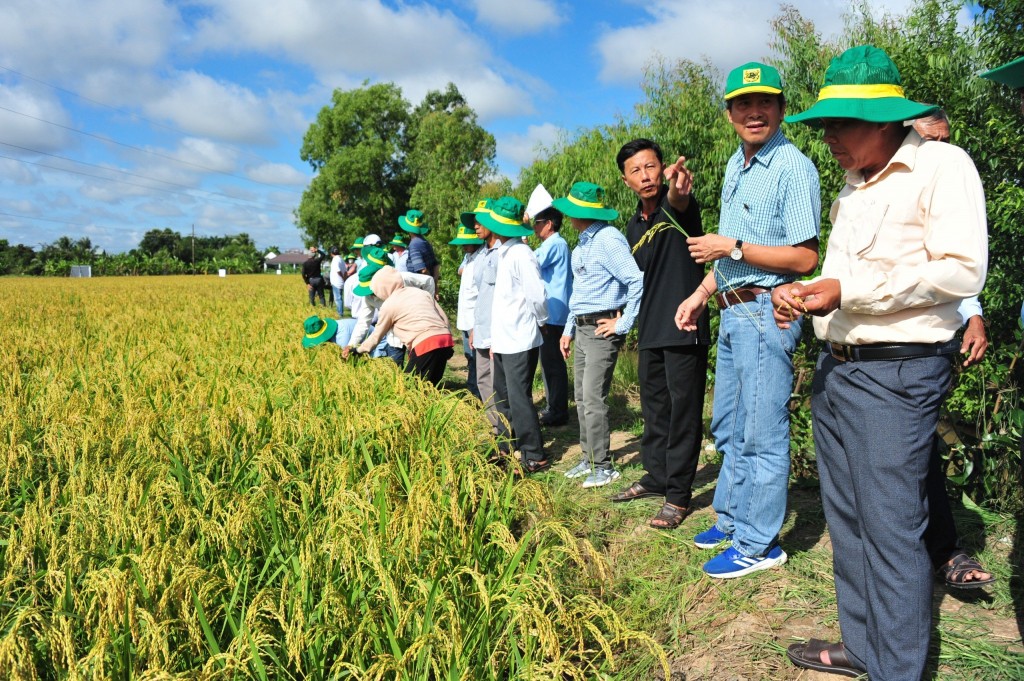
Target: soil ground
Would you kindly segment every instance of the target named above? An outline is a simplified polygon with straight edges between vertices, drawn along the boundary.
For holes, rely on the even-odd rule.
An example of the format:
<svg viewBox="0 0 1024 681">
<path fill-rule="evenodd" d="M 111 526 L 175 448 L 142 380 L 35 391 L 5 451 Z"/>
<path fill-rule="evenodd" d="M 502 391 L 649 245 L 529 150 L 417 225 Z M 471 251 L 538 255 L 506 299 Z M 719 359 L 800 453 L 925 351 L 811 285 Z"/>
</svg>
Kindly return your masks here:
<svg viewBox="0 0 1024 681">
<path fill-rule="evenodd" d="M 644 500 L 621 506 L 607 502 L 607 496 L 641 477 L 637 416 L 640 408 L 635 390 L 611 397 L 611 448 L 622 478 L 614 484 L 585 496 L 581 532 L 597 545 L 612 568 L 614 582 L 621 583 L 637 570 L 637 554 L 653 542 L 669 542 L 668 554 L 684 565 L 672 565 L 666 580 L 666 589 L 680 589 L 680 581 L 687 582 L 678 599 L 664 611 L 666 621 L 656 626 L 640 617 L 633 620 L 665 646 L 671 665 L 670 681 L 740 681 L 750 679 L 799 679 L 803 681 L 830 681 L 842 677 L 798 669 L 786 660 L 785 649 L 789 644 L 811 638 L 840 640 L 831 570 L 831 545 L 817 487 L 791 485 L 786 522 L 779 539 L 791 558 L 785 567 L 726 582 L 705 578 L 699 571 L 701 563 L 714 553 L 693 548 L 690 538 L 713 523 L 712 499 L 718 470 L 711 442 L 704 442 L 708 460 L 698 468 L 690 514 L 680 529 L 670 532 L 649 527 L 649 519 L 658 511 L 659 500 Z M 972 668 L 944 661 L 998 650 L 1024 670 L 1024 600 L 1019 592 L 1011 594 L 1006 582 L 1015 582 L 1018 592 L 1020 567 L 1011 564 L 1010 556 L 1020 554 L 1020 538 L 1012 521 L 991 524 L 966 510 L 959 510 L 956 519 L 966 547 L 974 552 L 984 549 L 982 561 L 1000 576 L 999 594 L 986 590 L 952 591 L 936 580 L 933 605 L 933 647 L 927 679 L 1024 679 L 1000 666 Z M 578 424 L 572 401 L 568 425 L 544 430 L 546 450 L 556 459 L 552 472 L 540 478 L 556 486 L 571 484 L 560 474 L 579 461 Z M 458 350 L 450 365 L 453 389 L 465 381 L 465 359 Z M 646 579 L 656 582 L 666 568 L 655 563 Z M 543 389 L 534 391 L 538 406 L 543 404 Z M 594 525 L 606 525 L 608 531 L 592 534 Z M 665 679 L 659 671 L 654 678 Z"/>
</svg>

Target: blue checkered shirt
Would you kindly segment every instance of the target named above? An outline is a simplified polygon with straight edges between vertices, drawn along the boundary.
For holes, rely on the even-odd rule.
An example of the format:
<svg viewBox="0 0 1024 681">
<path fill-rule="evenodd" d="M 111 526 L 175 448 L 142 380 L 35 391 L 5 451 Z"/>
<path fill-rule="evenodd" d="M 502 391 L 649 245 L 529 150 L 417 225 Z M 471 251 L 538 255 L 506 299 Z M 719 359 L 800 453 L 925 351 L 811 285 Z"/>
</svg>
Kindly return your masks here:
<svg viewBox="0 0 1024 681">
<path fill-rule="evenodd" d="M 563 336 L 574 336 L 576 316 L 622 309 L 622 315 L 616 324 L 615 334 L 627 334 L 636 322 L 643 290 L 643 275 L 631 253 L 625 237 L 621 232 L 604 222 L 595 222 L 582 232 L 577 245 L 572 252 L 573 289 L 569 301 L 569 313 Z"/>
<path fill-rule="evenodd" d="M 749 243 L 767 246 L 792 246 L 819 236 L 821 206 L 819 177 L 815 166 L 778 130 L 756 154 L 746 167 L 742 144 L 728 162 L 722 189 L 719 234 Z M 720 290 L 753 286 L 771 288 L 795 280 L 796 275 L 773 273 L 727 257 L 716 262 L 716 282 Z"/>
</svg>

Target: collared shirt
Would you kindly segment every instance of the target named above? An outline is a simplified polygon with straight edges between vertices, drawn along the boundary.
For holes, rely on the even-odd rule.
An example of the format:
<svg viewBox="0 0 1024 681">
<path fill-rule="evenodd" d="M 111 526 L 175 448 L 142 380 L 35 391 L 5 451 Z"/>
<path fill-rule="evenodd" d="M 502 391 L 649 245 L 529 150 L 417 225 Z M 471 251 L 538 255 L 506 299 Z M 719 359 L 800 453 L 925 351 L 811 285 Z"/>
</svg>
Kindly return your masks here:
<svg viewBox="0 0 1024 681">
<path fill-rule="evenodd" d="M 698 344 L 710 345 L 710 322 L 707 306 L 698 318 L 696 331 L 683 331 L 677 328 L 673 319 L 679 303 L 694 293 L 704 279 L 704 267 L 693 260 L 688 250 L 687 237 L 698 237 L 704 235 L 699 206 L 695 197 L 691 196 L 685 211 L 681 213 L 670 204 L 668 198 L 668 186 L 663 184 L 659 191 L 657 207 L 650 216 L 644 216 L 642 202 L 638 201 L 637 208 L 626 228 L 626 238 L 633 251 L 634 258 L 644 277 L 644 290 L 638 318 L 638 346 L 640 350 Z M 677 230 L 673 221 L 684 231 Z M 671 226 L 661 228 L 663 222 Z"/>
<path fill-rule="evenodd" d="M 816 167 L 779 130 L 755 154 L 746 166 L 742 144 L 728 162 L 722 189 L 719 234 L 749 243 L 766 246 L 792 246 L 818 237 L 821 211 L 820 184 Z M 720 291 L 751 286 L 770 288 L 795 280 L 796 276 L 770 272 L 730 258 L 722 258 L 715 263 L 716 283 Z"/>
<path fill-rule="evenodd" d="M 570 250 L 566 241 L 559 233 L 555 232 L 544 241 L 535 252 L 547 295 L 548 317 L 547 324 L 564 326 L 568 316 L 568 306 L 572 291 L 571 259 Z"/>
<path fill-rule="evenodd" d="M 404 250 L 400 253 L 395 252 L 391 254 L 395 269 L 401 272 L 409 272 L 408 265 L 408 250 Z"/>
<path fill-rule="evenodd" d="M 408 271 L 418 273 L 424 270 L 429 274 L 433 272 L 433 268 L 438 264 L 438 262 L 431 244 L 425 239 L 418 235 L 413 235 L 406 251 L 407 257 L 406 266 Z"/>
<path fill-rule="evenodd" d="M 965 326 L 973 316 L 983 316 L 983 310 L 979 300 L 978 296 L 972 296 L 960 302 L 957 312 Z"/>
<path fill-rule="evenodd" d="M 520 240 L 515 238 L 505 241 L 497 250 L 498 265 L 492 305 L 491 332 L 491 350 L 496 353 L 507 354 L 523 352 L 542 345 L 543 339 L 540 328 L 547 320 L 546 296 L 544 284 L 537 261 L 532 250 Z"/>
<path fill-rule="evenodd" d="M 643 291 L 643 274 L 639 269 L 621 232 L 604 222 L 598 221 L 593 223 L 580 234 L 579 242 L 572 252 L 573 290 L 570 299 L 568 316 L 564 336 L 574 336 L 576 316 L 620 309 L 624 310 L 615 327 L 615 333 L 623 335 L 629 332 L 636 320 Z"/>
<path fill-rule="evenodd" d="M 474 280 L 478 292 L 477 303 L 474 316 L 473 339 L 473 348 L 486 349 L 491 348 L 491 332 L 495 282 L 497 278 L 497 250 L 500 243 L 496 240 L 491 248 L 484 246 L 483 251 L 474 274 Z"/>
<path fill-rule="evenodd" d="M 482 246 L 472 253 L 465 254 L 460 270 L 460 285 L 457 308 L 456 328 L 461 331 L 469 331 L 473 329 L 475 322 L 475 311 L 478 291 L 475 279 L 475 270 L 483 250 Z"/>
<path fill-rule="evenodd" d="M 841 288 L 841 308 L 826 316 L 812 320 L 818 338 L 845 344 L 918 342 L 935 343 L 950 340 L 962 324 L 957 310 L 962 300 L 982 291 L 987 271 L 988 252 L 985 201 L 982 184 L 973 162 L 963 150 L 951 144 L 924 144 L 912 128 L 886 167 L 867 182 L 860 173 L 847 172 L 845 186 L 833 204 L 829 215 L 833 226 L 820 278 L 838 278 Z"/>
</svg>

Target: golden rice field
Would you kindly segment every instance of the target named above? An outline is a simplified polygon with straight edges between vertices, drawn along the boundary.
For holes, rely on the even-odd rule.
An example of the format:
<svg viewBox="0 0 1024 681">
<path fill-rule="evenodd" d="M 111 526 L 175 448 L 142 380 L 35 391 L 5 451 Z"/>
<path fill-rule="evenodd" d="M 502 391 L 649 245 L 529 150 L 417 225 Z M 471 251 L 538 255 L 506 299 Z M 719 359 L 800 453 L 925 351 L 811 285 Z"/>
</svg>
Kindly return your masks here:
<svg viewBox="0 0 1024 681">
<path fill-rule="evenodd" d="M 399 375 L 389 360 L 344 364 L 336 347 L 301 348 L 301 321 L 310 313 L 298 276 L 251 276 L 0 280 L 0 446 L 3 489 L 0 510 L 0 679 L 254 678 L 259 679 L 586 679 L 614 676 L 628 647 L 666 659 L 649 636 L 628 628 L 602 599 L 609 580 L 602 556 L 550 515 L 545 488 L 486 465 L 490 439 L 483 415 L 464 394 L 444 392 Z"/>
</svg>

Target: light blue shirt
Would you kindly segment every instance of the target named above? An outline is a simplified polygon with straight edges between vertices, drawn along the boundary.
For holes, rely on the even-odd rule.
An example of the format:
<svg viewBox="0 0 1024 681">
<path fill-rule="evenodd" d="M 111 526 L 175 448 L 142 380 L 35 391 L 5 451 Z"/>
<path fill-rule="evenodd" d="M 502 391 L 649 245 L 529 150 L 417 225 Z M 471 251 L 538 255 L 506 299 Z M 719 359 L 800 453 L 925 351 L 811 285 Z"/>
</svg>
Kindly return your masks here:
<svg viewBox="0 0 1024 681">
<path fill-rule="evenodd" d="M 615 333 L 621 335 L 629 332 L 636 320 L 643 291 L 643 275 L 631 253 L 624 235 L 606 223 L 598 221 L 593 223 L 582 232 L 578 243 L 572 254 L 573 288 L 569 304 L 569 313 L 563 335 L 573 337 L 575 328 L 575 318 L 579 315 L 622 309 L 622 315 L 616 324 Z"/>
<path fill-rule="evenodd" d="M 792 246 L 819 236 L 821 206 L 819 177 L 815 166 L 779 130 L 758 150 L 744 168 L 745 158 L 742 145 L 728 162 L 722 189 L 719 234 L 748 243 L 767 246 Z M 727 257 L 716 261 L 716 281 L 719 290 L 756 286 L 770 288 L 793 281 L 797 275 L 776 274 Z"/>
<path fill-rule="evenodd" d="M 497 253 L 499 242 L 495 241 L 493 249 L 483 245 L 483 252 L 474 270 L 474 278 L 477 290 L 477 300 L 474 314 L 473 343 L 473 348 L 486 349 L 491 348 L 491 323 L 495 284 L 497 279 L 498 258 Z"/>
<path fill-rule="evenodd" d="M 557 232 L 546 238 L 535 252 L 546 291 L 548 316 L 547 325 L 565 326 L 568 317 L 569 301 L 572 293 L 573 281 L 570 268 L 571 262 L 570 250 L 564 238 Z"/>
</svg>

